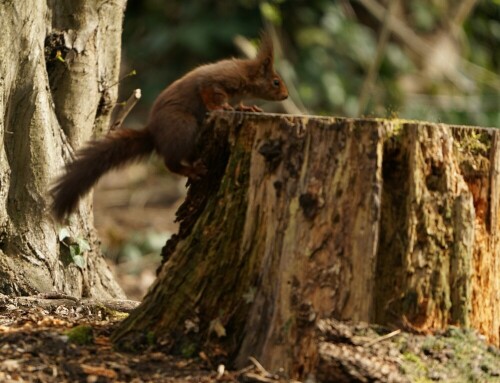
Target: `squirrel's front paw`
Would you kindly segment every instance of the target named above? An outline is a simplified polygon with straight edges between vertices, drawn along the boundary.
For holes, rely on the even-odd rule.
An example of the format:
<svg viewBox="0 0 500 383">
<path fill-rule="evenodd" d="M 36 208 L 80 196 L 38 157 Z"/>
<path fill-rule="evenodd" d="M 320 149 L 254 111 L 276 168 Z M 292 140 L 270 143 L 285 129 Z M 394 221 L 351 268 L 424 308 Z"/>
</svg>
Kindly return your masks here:
<svg viewBox="0 0 500 383">
<path fill-rule="evenodd" d="M 249 112 L 263 112 L 263 110 L 259 107 L 255 105 L 251 106 L 243 105 L 244 104 L 239 104 L 235 109 L 236 111 Z"/>
</svg>

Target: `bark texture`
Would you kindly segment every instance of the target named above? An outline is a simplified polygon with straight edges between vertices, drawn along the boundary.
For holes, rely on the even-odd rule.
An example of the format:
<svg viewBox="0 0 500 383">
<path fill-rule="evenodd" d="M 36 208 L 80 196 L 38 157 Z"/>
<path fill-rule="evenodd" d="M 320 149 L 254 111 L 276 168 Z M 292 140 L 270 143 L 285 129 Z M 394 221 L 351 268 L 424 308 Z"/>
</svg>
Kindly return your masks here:
<svg viewBox="0 0 500 383">
<path fill-rule="evenodd" d="M 110 86 L 118 80 L 122 23 L 125 0 L 111 2 L 102 0 L 79 1 L 67 0 L 29 1 L 1 1 L 0 6 L 0 18 L 2 22 L 2 36 L 0 47 L 0 150 L 0 292 L 16 294 L 57 291 L 78 297 L 87 296 L 110 298 L 124 296 L 99 253 L 92 225 L 92 215 L 87 201 L 65 229 L 66 237 L 65 244 L 59 238 L 60 228 L 51 218 L 47 208 L 49 186 L 75 149 L 94 134 L 105 130 L 108 124 L 111 107 L 116 99 L 116 86 Z M 84 264 L 75 262 L 69 251 L 72 246 L 74 254 L 80 252 Z M 85 243 L 90 245 L 90 250 L 82 251 Z"/>
<path fill-rule="evenodd" d="M 421 331 L 443 328 L 450 324 L 476 327 L 498 345 L 500 305 L 497 214 L 496 130 L 394 120 L 363 120 L 258 114 L 218 113 L 212 115 L 206 126 L 204 158 L 210 169 L 208 177 L 192 185 L 186 201 L 178 213 L 181 224 L 179 234 L 169 241 L 163 251 L 165 260 L 158 277 L 140 307 L 125 320 L 113 337 L 120 346 L 132 348 L 153 339 L 170 349 L 189 354 L 201 348 L 223 351 L 238 366 L 247 365 L 249 356 L 254 356 L 270 371 L 284 371 L 290 378 L 305 377 L 336 350 L 318 348 L 315 335 L 316 325 L 321 318 L 374 322 Z"/>
</svg>

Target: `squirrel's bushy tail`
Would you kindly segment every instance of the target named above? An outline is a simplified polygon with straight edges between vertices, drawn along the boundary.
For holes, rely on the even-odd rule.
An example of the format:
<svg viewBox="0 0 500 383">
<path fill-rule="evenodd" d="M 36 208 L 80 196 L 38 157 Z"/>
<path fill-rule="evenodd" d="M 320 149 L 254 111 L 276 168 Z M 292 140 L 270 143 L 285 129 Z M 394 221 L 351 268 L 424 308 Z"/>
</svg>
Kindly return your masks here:
<svg viewBox="0 0 500 383">
<path fill-rule="evenodd" d="M 101 177 L 111 169 L 118 168 L 133 161 L 139 160 L 148 155 L 154 150 L 154 143 L 153 138 L 147 129 L 140 130 L 120 129 L 109 134 L 104 138 L 90 143 L 78 151 L 74 160 L 66 165 L 65 172 L 57 181 L 51 190 L 52 198 L 52 210 L 54 217 L 60 221 L 67 215 L 76 209 L 79 199 L 86 195 Z"/>
</svg>

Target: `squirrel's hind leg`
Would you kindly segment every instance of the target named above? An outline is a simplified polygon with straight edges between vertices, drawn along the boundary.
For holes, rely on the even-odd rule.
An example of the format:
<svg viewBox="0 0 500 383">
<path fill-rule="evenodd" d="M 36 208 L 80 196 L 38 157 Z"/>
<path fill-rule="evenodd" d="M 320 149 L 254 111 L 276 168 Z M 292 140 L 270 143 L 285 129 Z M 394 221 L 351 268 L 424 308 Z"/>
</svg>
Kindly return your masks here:
<svg viewBox="0 0 500 383">
<path fill-rule="evenodd" d="M 208 172 L 196 151 L 199 127 L 196 119 L 193 115 L 186 113 L 177 113 L 166 121 L 164 126 L 155 126 L 152 130 L 155 140 L 157 153 L 162 157 L 167 168 L 173 172 L 195 180 L 200 178 Z"/>
</svg>

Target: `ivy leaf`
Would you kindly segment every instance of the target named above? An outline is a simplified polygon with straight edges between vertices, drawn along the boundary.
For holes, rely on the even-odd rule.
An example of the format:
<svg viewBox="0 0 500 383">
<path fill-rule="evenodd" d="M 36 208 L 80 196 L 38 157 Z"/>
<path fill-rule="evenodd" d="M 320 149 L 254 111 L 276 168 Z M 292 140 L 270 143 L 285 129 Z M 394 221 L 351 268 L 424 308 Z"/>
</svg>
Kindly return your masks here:
<svg viewBox="0 0 500 383">
<path fill-rule="evenodd" d="M 74 243 L 69 246 L 70 254 L 73 259 L 77 256 L 81 255 L 81 252 L 80 247 L 78 244 Z"/>
<path fill-rule="evenodd" d="M 79 246 L 80 252 L 81 253 L 88 251 L 90 251 L 91 248 L 89 244 L 85 239 L 81 238 L 77 238 L 77 242 Z"/>
<path fill-rule="evenodd" d="M 72 258 L 76 266 L 80 268 L 80 269 L 84 269 L 85 265 L 85 258 L 81 255 L 76 255 L 72 257 Z"/>
<path fill-rule="evenodd" d="M 66 227 L 62 227 L 64 228 L 61 228 L 58 234 L 59 241 L 63 242 L 62 241 L 66 238 L 71 236 L 70 235 L 69 231 Z"/>
<path fill-rule="evenodd" d="M 82 255 L 82 250 L 80 246 L 80 245 L 75 243 L 69 246 L 70 254 L 71 257 L 76 266 L 82 269 L 85 267 L 85 259 Z"/>
</svg>

